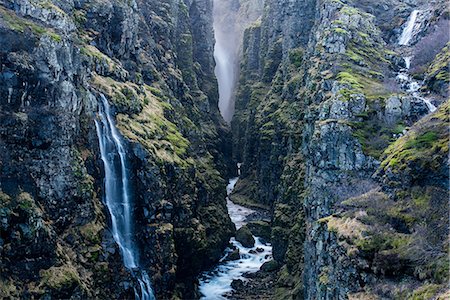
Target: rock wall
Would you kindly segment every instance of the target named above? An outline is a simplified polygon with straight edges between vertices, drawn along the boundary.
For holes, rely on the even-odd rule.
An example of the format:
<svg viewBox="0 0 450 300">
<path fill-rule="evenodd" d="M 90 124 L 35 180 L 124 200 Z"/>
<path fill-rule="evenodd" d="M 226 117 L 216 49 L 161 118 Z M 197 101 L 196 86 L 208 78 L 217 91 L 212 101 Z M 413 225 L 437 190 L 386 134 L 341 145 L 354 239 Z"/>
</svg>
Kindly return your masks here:
<svg viewBox="0 0 450 300">
<path fill-rule="evenodd" d="M 408 4 L 398 1 L 385 1 L 376 4 L 370 1 L 266 1 L 265 15 L 260 23 L 255 23 L 246 30 L 235 118 L 232 123 L 235 155 L 243 164 L 243 177 L 231 196 L 233 200 L 255 206 L 263 206 L 272 209 L 272 238 L 275 259 L 283 265 L 278 272 L 276 297 L 280 299 L 343 299 L 412 297 L 418 295 L 439 295 L 444 289 L 440 266 L 434 274 L 429 273 L 431 264 L 442 265 L 448 221 L 431 208 L 431 201 L 442 208 L 445 185 L 443 178 L 448 179 L 448 173 L 439 168 L 431 170 L 428 159 L 410 143 L 408 147 L 398 148 L 409 138 L 424 140 L 419 149 L 431 147 L 433 160 L 447 163 L 448 150 L 439 127 L 448 125 L 448 120 L 439 116 L 447 109 L 446 97 L 440 89 L 448 73 L 443 69 L 445 58 L 442 52 L 435 57 L 421 57 L 421 40 L 426 40 L 441 50 L 446 44 L 434 41 L 441 29 L 439 24 L 449 21 L 441 0 L 430 3 L 415 1 Z M 405 52 L 414 53 L 413 63 L 423 66 L 413 69 L 417 78 L 430 78 L 431 91 L 425 86 L 422 92 L 430 92 L 436 104 L 442 106 L 438 112 L 414 125 L 429 112 L 423 100 L 402 90 L 396 79 L 397 73 L 405 66 L 401 57 Z M 397 42 L 403 25 L 413 8 L 420 8 L 424 19 L 410 47 L 399 49 Z M 428 245 L 433 249 L 421 263 L 409 248 L 422 248 L 428 229 L 439 226 L 437 238 Z M 387 165 L 400 163 L 404 166 L 386 174 Z M 425 179 L 420 175 L 425 171 L 418 166 L 425 167 L 433 180 Z M 419 198 L 428 199 L 420 209 L 416 205 Z M 391 7 L 396 16 L 385 21 Z M 419 215 L 426 216 L 424 224 L 418 225 Z M 435 86 L 432 82 L 439 71 L 441 75 Z M 403 191 L 392 192 L 392 184 Z M 397 148 L 396 155 L 389 154 Z"/>
<path fill-rule="evenodd" d="M 1 167 L 0 295 L 7 298 L 129 298 L 134 297 L 132 276 L 123 266 L 119 251 L 108 229 L 109 216 L 102 201 L 103 169 L 93 120 L 96 116 L 98 98 L 102 93 L 115 108 L 118 127 L 126 140 L 128 157 L 132 163 L 137 239 L 140 244 L 141 262 L 151 275 L 158 298 L 196 298 L 196 277 L 200 271 L 218 260 L 234 229 L 226 213 L 225 188 L 230 156 L 229 133 L 220 116 L 217 107 L 217 85 L 213 75 L 212 1 L 114 1 L 56 1 L 6 0 L 0 2 L 0 77 Z"/>
</svg>

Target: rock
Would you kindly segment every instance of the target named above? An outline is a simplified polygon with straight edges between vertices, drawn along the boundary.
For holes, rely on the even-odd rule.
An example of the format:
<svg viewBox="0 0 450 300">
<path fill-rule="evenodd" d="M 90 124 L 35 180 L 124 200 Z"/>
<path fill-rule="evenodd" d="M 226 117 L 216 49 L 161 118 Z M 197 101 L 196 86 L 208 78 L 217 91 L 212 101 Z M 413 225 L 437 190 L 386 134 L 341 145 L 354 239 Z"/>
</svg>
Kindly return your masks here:
<svg viewBox="0 0 450 300">
<path fill-rule="evenodd" d="M 235 290 L 239 290 L 243 288 L 244 288 L 244 282 L 240 279 L 236 279 L 238 280 L 233 280 L 231 284 L 231 287 Z"/>
<path fill-rule="evenodd" d="M 265 263 L 261 266 L 260 270 L 266 272 L 272 272 L 278 269 L 279 267 L 279 263 L 277 261 L 273 260 L 272 260 Z"/>
<path fill-rule="evenodd" d="M 225 260 L 228 261 L 232 261 L 239 260 L 240 258 L 240 253 L 239 249 L 236 249 L 234 250 L 226 256 Z"/>
<path fill-rule="evenodd" d="M 253 235 L 257 237 L 261 237 L 265 241 L 270 241 L 271 237 L 271 227 L 269 223 L 265 221 L 251 221 L 247 223 L 247 226 Z"/>
<path fill-rule="evenodd" d="M 244 247 L 249 248 L 253 247 L 255 243 L 255 240 L 251 232 L 247 226 L 242 226 L 236 233 L 236 241 L 240 242 Z"/>
</svg>

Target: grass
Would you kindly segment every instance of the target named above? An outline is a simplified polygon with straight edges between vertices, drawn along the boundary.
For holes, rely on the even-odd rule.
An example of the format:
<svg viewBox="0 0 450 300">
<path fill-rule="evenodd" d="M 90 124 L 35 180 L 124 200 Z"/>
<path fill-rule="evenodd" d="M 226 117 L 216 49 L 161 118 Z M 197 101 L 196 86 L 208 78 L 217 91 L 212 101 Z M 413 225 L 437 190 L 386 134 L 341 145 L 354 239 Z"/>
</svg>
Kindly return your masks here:
<svg viewBox="0 0 450 300">
<path fill-rule="evenodd" d="M 66 264 L 59 267 L 52 267 L 46 270 L 40 270 L 41 281 L 41 285 L 46 286 L 52 289 L 59 290 L 65 288 L 69 288 L 75 285 L 80 283 L 80 278 L 78 273 L 76 269 L 72 265 Z"/>
<path fill-rule="evenodd" d="M 62 40 L 61 36 L 53 31 L 53 29 L 46 28 L 35 23 L 31 21 L 18 16 L 12 11 L 6 9 L 0 6 L 0 14 L 8 26 L 13 30 L 18 32 L 23 33 L 28 30 L 34 34 L 39 36 L 44 35 L 48 35 L 53 41 L 59 42 Z"/>
<path fill-rule="evenodd" d="M 405 136 L 399 139 L 386 150 L 383 155 L 384 159 L 381 166 L 384 168 L 390 168 L 397 172 L 405 169 L 413 163 L 424 168 L 428 168 L 433 170 L 441 168 L 441 161 L 446 157 L 449 149 L 449 138 L 448 134 L 449 120 L 450 101 L 445 102 L 436 113 L 423 119 Z"/>
</svg>

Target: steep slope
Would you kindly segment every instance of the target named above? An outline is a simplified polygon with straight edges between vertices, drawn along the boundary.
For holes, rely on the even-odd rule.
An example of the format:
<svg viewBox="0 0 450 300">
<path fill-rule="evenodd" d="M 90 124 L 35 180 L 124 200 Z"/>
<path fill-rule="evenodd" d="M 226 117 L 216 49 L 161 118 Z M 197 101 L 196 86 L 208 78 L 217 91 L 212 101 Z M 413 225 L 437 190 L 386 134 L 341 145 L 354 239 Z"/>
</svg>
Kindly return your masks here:
<svg viewBox="0 0 450 300">
<path fill-rule="evenodd" d="M 226 213 L 224 177 L 228 176 L 227 153 L 229 134 L 217 110 L 217 86 L 213 73 L 212 1 L 45 1 L 13 0 L 0 2 L 0 22 L 1 176 L 0 292 L 3 297 L 18 298 L 42 297 L 61 298 L 133 298 L 135 282 L 122 263 L 119 250 L 108 229 L 110 217 L 103 203 L 103 170 L 94 123 L 102 95 L 115 107 L 118 128 L 125 138 L 127 156 L 131 163 L 135 222 L 142 263 L 151 275 L 156 294 L 161 298 L 194 298 L 196 275 L 219 258 L 234 229 Z"/>
<path fill-rule="evenodd" d="M 406 90 L 396 77 L 407 66 L 401 56 L 415 55 L 411 62 L 415 78 L 428 78 L 434 103 L 444 103 L 448 96 L 442 87 L 446 79 L 448 60 L 445 56 L 445 41 L 434 37 L 441 36 L 442 24 L 449 24 L 443 1 L 413 3 L 413 7 L 400 1 L 321 1 L 267 1 L 264 18 L 245 30 L 244 54 L 233 126 L 234 154 L 242 163 L 243 177 L 231 199 L 248 205 L 269 207 L 272 211 L 272 238 L 275 259 L 279 264 L 277 298 L 311 299 L 364 298 L 364 292 L 371 293 L 371 297 L 413 297 L 442 291 L 443 270 L 429 273 L 430 265 L 449 265 L 444 255 L 448 222 L 441 214 L 429 209 L 429 200 L 445 211 L 443 199 L 447 191 L 443 182 L 448 181 L 447 162 L 448 148 L 442 146 L 433 153 L 433 163 L 442 167 L 435 176 L 439 181 L 415 181 L 426 170 L 419 167 L 403 169 L 401 178 L 414 178 L 397 183 L 405 191 L 403 200 L 405 211 L 396 206 L 396 193 L 386 192 L 391 188 L 383 177 L 373 177 L 384 172 L 384 167 L 400 159 L 390 153 L 402 140 L 387 148 L 407 132 L 412 125 L 430 112 L 426 99 L 421 96 L 430 91 L 427 87 L 422 87 L 422 94 Z M 402 262 L 403 253 L 396 251 L 418 243 L 437 222 L 440 230 L 432 247 L 437 250 L 422 263 L 409 257 Z M 439 135 L 423 131 L 426 147 L 445 144 L 443 128 L 448 125 L 448 118 L 428 117 L 413 128 L 439 128 Z M 420 22 L 415 28 L 410 46 L 398 47 L 397 42 L 410 13 L 415 8 L 420 9 Z M 399 225 L 401 217 L 413 208 L 418 184 L 425 199 L 424 207 L 412 217 L 415 221 L 425 215 L 424 231 L 415 222 Z M 405 155 L 411 151 L 407 148 L 404 155 L 396 154 L 414 165 L 429 167 L 427 155 Z M 372 215 L 378 210 L 390 207 L 400 215 L 390 216 Z M 424 44 L 428 49 L 437 48 L 436 57 L 422 57 Z M 446 112 L 446 104 L 434 115 L 441 116 Z M 385 11 L 395 12 L 396 18 L 388 18 Z M 373 237 L 373 232 L 384 227 L 379 236 Z M 387 201 L 381 209 L 376 202 Z M 361 244 L 348 243 L 358 238 Z M 371 249 L 362 249 L 367 242 Z"/>
</svg>

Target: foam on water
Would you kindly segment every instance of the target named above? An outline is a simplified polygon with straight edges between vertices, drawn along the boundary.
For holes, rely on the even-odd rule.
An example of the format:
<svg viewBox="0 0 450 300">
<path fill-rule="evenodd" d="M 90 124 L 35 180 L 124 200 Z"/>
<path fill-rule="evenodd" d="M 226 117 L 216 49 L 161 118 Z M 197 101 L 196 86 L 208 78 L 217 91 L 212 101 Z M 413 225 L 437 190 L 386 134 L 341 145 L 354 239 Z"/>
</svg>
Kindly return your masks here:
<svg viewBox="0 0 450 300">
<path fill-rule="evenodd" d="M 243 275 L 247 273 L 256 273 L 264 263 L 272 260 L 272 248 L 271 244 L 263 242 L 261 238 L 254 236 L 255 240 L 255 245 L 251 248 L 245 248 L 233 238 L 230 239 L 230 243 L 239 250 L 240 255 L 240 259 L 235 261 L 225 261 L 226 256 L 234 250 L 230 248 L 226 249 L 223 257 L 218 265 L 213 270 L 203 273 L 200 277 L 199 291 L 203 295 L 201 299 L 226 299 L 226 295 L 232 292 L 231 282 L 236 279 L 247 280 Z M 232 221 L 238 229 L 246 224 L 246 218 L 256 211 L 236 204 L 227 197 L 227 204 L 228 212 Z M 227 188 L 227 195 L 231 194 L 239 178 L 234 178 L 229 181 Z"/>
</svg>

